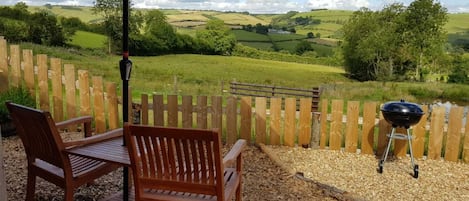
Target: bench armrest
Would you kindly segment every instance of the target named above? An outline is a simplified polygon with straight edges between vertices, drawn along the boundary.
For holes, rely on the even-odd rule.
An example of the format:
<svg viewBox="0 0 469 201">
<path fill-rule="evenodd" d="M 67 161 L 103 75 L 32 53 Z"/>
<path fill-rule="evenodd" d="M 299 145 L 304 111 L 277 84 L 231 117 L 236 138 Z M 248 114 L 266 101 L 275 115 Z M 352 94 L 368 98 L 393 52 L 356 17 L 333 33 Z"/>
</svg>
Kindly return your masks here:
<svg viewBox="0 0 469 201">
<path fill-rule="evenodd" d="M 115 129 L 104 133 L 81 139 L 68 142 L 64 142 L 64 145 L 67 149 L 73 147 L 77 146 L 81 146 L 95 143 L 111 139 L 123 136 L 123 129 L 121 128 L 117 129 Z"/>
<path fill-rule="evenodd" d="M 239 162 L 238 160 L 241 153 L 244 149 L 247 144 L 246 140 L 242 139 L 239 139 L 233 146 L 229 152 L 227 153 L 223 159 L 223 163 L 224 167 L 226 167 L 235 163 Z"/>
<path fill-rule="evenodd" d="M 91 127 L 92 117 L 90 116 L 80 116 L 82 117 L 78 117 L 67 120 L 61 122 L 57 122 L 56 124 L 56 128 L 60 130 L 60 129 L 64 129 L 71 125 L 76 125 L 83 124 L 83 126 L 85 137 L 90 137 L 91 135 Z"/>
</svg>

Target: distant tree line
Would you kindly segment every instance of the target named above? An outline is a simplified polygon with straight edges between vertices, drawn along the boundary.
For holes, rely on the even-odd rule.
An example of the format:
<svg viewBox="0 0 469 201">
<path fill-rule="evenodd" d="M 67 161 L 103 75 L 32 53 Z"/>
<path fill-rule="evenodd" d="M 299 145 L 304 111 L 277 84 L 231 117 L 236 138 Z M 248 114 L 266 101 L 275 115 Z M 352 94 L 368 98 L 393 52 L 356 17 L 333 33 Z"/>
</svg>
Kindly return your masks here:
<svg viewBox="0 0 469 201">
<path fill-rule="evenodd" d="M 129 20 L 129 51 L 131 55 L 149 56 L 165 54 L 178 53 L 214 54 L 223 55 L 230 55 L 236 43 L 236 38 L 225 25 L 223 21 L 216 19 L 210 19 L 203 30 L 198 30 L 195 37 L 184 34 L 180 34 L 168 23 L 165 15 L 160 10 L 150 10 L 144 14 L 138 10 L 131 9 Z M 93 8 L 94 12 L 101 15 L 104 20 L 102 23 L 106 30 L 105 34 L 109 37 L 108 43 L 110 48 L 110 52 L 117 53 L 121 52 L 122 36 L 122 4 L 120 0 L 97 0 Z"/>
<path fill-rule="evenodd" d="M 44 10 L 34 13 L 30 13 L 27 9 L 27 4 L 21 2 L 12 7 L 0 7 L 0 35 L 4 36 L 9 40 L 13 42 L 27 41 L 34 43 L 55 46 L 62 46 L 66 44 L 67 38 L 71 33 L 66 31 L 59 25 L 56 17 Z"/>
<path fill-rule="evenodd" d="M 353 14 L 347 23 L 343 26 L 344 40 L 342 47 L 345 64 L 345 68 L 350 77 L 361 81 L 374 80 L 407 80 L 424 81 L 426 76 L 433 73 L 443 73 L 448 72 L 449 60 L 444 52 L 447 38 L 443 27 L 448 20 L 447 11 L 441 4 L 432 0 L 415 0 L 407 8 L 398 3 L 392 4 L 379 11 L 373 11 L 363 8 Z"/>
</svg>

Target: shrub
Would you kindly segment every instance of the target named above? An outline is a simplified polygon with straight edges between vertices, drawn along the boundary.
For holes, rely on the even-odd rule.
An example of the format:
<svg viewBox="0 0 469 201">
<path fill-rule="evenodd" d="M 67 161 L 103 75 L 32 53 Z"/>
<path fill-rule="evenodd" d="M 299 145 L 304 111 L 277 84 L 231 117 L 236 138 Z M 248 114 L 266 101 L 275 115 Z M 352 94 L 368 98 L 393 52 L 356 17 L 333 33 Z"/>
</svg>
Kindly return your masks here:
<svg viewBox="0 0 469 201">
<path fill-rule="evenodd" d="M 9 113 L 6 107 L 5 102 L 9 101 L 26 106 L 31 107 L 35 107 L 36 105 L 35 99 L 34 99 L 26 88 L 20 87 L 13 87 L 8 90 L 4 92 L 0 93 L 0 122 L 10 121 Z"/>
</svg>

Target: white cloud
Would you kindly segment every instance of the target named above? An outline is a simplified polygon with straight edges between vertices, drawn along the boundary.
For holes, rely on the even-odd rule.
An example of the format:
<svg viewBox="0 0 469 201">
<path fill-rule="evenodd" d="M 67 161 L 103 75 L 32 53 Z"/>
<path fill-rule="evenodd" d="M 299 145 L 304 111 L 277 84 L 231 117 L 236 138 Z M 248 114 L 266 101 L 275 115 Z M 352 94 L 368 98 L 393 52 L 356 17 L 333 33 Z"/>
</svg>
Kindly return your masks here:
<svg viewBox="0 0 469 201">
<path fill-rule="evenodd" d="M 316 9 L 322 8 L 333 9 L 352 10 L 356 10 L 362 7 L 369 7 L 370 3 L 366 0 L 309 0 L 307 4 L 309 8 Z"/>
</svg>

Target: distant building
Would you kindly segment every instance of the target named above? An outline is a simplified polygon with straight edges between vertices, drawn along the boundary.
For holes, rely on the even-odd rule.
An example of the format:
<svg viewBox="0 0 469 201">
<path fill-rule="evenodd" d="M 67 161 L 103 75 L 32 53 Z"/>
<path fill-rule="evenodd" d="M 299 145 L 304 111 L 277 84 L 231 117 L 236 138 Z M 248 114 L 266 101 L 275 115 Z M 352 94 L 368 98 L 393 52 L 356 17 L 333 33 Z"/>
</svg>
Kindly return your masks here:
<svg viewBox="0 0 469 201">
<path fill-rule="evenodd" d="M 291 34 L 291 32 L 282 30 L 274 29 L 268 29 L 268 33 L 283 34 Z"/>
</svg>

